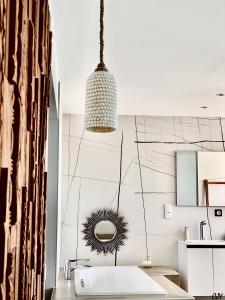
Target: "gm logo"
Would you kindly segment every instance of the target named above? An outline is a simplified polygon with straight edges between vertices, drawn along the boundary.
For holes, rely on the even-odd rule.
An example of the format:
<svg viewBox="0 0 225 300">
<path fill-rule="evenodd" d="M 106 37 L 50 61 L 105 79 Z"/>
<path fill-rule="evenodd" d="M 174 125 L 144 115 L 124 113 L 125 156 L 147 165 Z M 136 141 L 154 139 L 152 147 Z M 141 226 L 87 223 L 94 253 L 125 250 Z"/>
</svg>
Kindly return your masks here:
<svg viewBox="0 0 225 300">
<path fill-rule="evenodd" d="M 212 299 L 222 299 L 223 293 L 213 293 L 212 295 Z"/>
</svg>

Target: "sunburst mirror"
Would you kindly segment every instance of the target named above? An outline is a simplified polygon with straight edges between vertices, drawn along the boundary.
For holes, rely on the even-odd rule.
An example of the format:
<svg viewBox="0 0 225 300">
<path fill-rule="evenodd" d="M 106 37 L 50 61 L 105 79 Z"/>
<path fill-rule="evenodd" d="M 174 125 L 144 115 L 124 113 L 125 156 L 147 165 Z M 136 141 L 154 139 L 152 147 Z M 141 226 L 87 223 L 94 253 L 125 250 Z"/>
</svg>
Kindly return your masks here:
<svg viewBox="0 0 225 300">
<path fill-rule="evenodd" d="M 84 240 L 87 240 L 86 246 L 91 246 L 91 251 L 95 251 L 99 254 L 103 252 L 105 254 L 110 253 L 114 254 L 114 251 L 119 250 L 120 246 L 124 245 L 124 241 L 127 237 L 126 238 L 127 228 L 127 224 L 124 219 L 125 218 L 121 216 L 115 211 L 106 209 L 102 209 L 95 212 L 91 214 L 91 216 L 87 218 L 87 221 L 83 224 L 84 228 L 83 232 L 84 234 Z"/>
</svg>

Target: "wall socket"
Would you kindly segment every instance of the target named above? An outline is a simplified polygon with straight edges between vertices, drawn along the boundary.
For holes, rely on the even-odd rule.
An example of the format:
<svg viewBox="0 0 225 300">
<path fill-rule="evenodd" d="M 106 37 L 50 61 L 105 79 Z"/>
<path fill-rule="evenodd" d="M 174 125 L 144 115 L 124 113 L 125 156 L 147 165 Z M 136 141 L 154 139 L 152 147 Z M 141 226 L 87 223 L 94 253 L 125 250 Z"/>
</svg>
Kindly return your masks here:
<svg viewBox="0 0 225 300">
<path fill-rule="evenodd" d="M 218 217 L 222 217 L 223 213 L 222 209 L 215 209 L 214 213 L 215 211 L 215 216 Z"/>
</svg>

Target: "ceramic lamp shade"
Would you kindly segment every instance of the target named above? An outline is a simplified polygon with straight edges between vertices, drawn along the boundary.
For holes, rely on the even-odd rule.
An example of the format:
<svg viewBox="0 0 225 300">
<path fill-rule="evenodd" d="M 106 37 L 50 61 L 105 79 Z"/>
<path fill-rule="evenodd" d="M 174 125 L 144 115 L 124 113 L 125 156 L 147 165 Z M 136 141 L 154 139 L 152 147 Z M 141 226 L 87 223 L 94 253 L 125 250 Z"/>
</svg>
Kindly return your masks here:
<svg viewBox="0 0 225 300">
<path fill-rule="evenodd" d="M 117 111 L 117 85 L 113 75 L 107 71 L 96 71 L 90 75 L 87 81 L 86 90 L 85 118 L 85 129 L 89 131 L 98 132 L 111 132 L 117 129 L 117 124 L 118 120 Z"/>
</svg>

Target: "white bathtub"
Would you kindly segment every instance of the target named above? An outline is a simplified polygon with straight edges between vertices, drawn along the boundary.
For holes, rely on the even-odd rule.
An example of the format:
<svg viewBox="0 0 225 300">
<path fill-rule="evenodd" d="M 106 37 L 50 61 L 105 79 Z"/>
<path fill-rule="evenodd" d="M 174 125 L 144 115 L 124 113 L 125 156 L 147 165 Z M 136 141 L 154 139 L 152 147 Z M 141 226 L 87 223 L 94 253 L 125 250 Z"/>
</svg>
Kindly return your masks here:
<svg viewBox="0 0 225 300">
<path fill-rule="evenodd" d="M 151 295 L 157 297 L 157 295 L 165 295 L 166 291 L 157 283 L 149 276 L 137 267 L 135 266 L 121 266 L 115 267 L 110 266 L 106 267 L 101 267 L 81 268 L 75 270 L 75 290 L 77 296 L 120 296 Z"/>
</svg>

